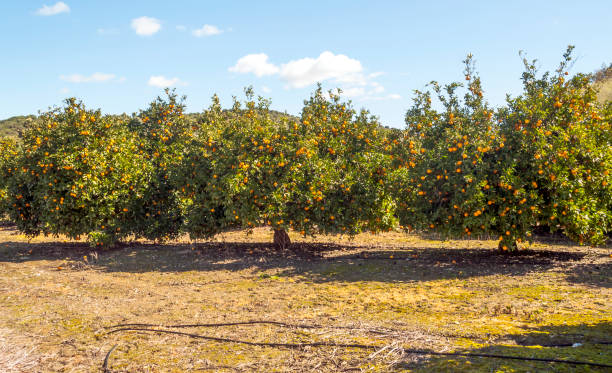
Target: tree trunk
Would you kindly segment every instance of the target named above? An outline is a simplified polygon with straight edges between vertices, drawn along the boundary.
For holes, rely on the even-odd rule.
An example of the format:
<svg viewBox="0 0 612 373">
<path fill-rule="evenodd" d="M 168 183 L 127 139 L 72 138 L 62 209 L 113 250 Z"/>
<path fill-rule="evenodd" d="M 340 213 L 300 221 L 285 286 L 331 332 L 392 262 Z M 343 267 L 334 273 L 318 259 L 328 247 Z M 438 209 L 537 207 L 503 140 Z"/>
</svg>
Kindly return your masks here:
<svg viewBox="0 0 612 373">
<path fill-rule="evenodd" d="M 291 242 L 289 236 L 285 230 L 283 229 L 275 229 L 274 232 L 274 246 L 275 246 L 277 250 L 284 250 L 288 248 L 291 244 Z"/>
</svg>

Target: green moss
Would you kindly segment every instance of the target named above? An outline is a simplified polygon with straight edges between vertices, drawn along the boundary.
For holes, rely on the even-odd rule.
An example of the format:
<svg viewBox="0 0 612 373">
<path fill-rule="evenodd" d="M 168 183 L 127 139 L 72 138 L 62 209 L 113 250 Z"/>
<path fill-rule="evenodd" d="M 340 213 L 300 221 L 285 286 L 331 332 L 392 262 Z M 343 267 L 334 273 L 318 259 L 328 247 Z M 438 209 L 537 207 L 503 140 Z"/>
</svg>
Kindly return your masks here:
<svg viewBox="0 0 612 373">
<path fill-rule="evenodd" d="M 84 324 L 84 320 L 76 318 L 72 318 L 66 319 L 60 321 L 61 326 L 65 329 L 65 331 L 71 334 L 78 333 L 85 333 L 85 332 L 89 333 L 91 330 L 90 326 Z"/>
</svg>

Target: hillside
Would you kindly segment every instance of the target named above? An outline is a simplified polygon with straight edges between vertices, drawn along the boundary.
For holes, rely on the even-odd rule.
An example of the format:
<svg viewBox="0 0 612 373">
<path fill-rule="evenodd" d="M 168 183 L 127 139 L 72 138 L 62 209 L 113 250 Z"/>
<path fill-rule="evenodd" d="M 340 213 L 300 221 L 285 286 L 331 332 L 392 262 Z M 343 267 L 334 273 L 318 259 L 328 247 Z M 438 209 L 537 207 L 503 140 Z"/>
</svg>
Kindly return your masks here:
<svg viewBox="0 0 612 373">
<path fill-rule="evenodd" d="M 35 115 L 29 115 L 27 116 L 16 116 L 6 119 L 0 121 L 0 137 L 16 137 L 19 135 L 20 131 L 24 129 L 28 123 L 37 118 Z"/>
<path fill-rule="evenodd" d="M 0 120 L 0 137 L 18 137 L 20 132 L 26 127 L 28 123 L 37 118 L 37 115 L 28 115 L 24 116 L 16 116 Z M 594 73 L 594 80 L 600 91 L 599 94 L 599 100 L 603 102 L 612 100 L 612 63 L 607 67 L 602 67 L 601 69 Z M 300 119 L 297 117 L 289 114 L 274 110 L 269 110 L 274 119 L 285 117 L 289 119 Z M 185 115 L 194 121 L 197 121 L 201 115 L 201 113 L 190 113 Z M 386 126 L 380 126 L 387 130 L 394 132 L 393 129 Z M 116 117 L 124 116 L 126 114 L 121 114 Z"/>
<path fill-rule="evenodd" d="M 599 89 L 599 98 L 600 102 L 612 101 L 612 63 L 608 67 L 603 67 L 594 74 L 594 78 L 595 82 Z"/>
<path fill-rule="evenodd" d="M 38 117 L 34 115 L 28 115 L 26 116 L 16 116 L 0 120 L 0 137 L 18 137 L 20 132 L 32 121 Z M 269 110 L 274 119 L 279 119 L 284 117 L 297 120 L 299 118 L 286 113 L 273 110 Z M 189 113 L 185 116 L 193 121 L 197 122 L 201 115 L 201 113 Z M 111 115 L 117 118 L 129 118 L 124 114 L 119 114 L 117 115 Z"/>
<path fill-rule="evenodd" d="M 600 90 L 598 95 L 600 102 L 612 101 L 612 77 L 598 83 L 599 87 Z"/>
</svg>

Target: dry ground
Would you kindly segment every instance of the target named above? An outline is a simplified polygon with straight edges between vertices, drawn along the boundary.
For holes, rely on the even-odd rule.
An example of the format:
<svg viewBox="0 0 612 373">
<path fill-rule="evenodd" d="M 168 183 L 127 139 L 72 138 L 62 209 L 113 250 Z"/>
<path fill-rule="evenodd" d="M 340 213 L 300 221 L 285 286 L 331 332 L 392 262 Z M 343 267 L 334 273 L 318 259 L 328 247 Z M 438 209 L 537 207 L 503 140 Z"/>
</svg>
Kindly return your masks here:
<svg viewBox="0 0 612 373">
<path fill-rule="evenodd" d="M 612 364 L 612 330 L 612 247 L 585 248 L 552 241 L 536 243 L 519 256 L 502 256 L 495 251 L 496 241 L 443 241 L 397 233 L 361 235 L 352 240 L 345 237 L 318 237 L 318 243 L 290 234 L 296 244 L 292 251 L 274 252 L 271 248 L 272 231 L 258 228 L 251 236 L 239 231 L 196 244 L 185 240 L 162 245 L 138 242 L 96 255 L 83 243 L 44 238 L 29 241 L 10 227 L 0 227 L 0 371 L 65 372 L 100 372 L 107 352 L 116 345 L 108 360 L 108 372 L 209 371 L 277 371 L 288 372 L 313 371 L 479 371 L 483 372 L 530 371 L 604 371 L 605 368 L 486 358 L 403 354 L 399 347 L 421 349 L 579 360 Z M 157 329 L 173 324 L 222 323 L 253 320 L 274 321 L 295 324 L 312 324 L 321 328 L 291 327 L 268 324 L 179 328 L 171 330 L 253 342 L 295 343 L 314 342 L 354 343 L 381 346 L 382 350 L 330 347 L 282 348 L 257 346 L 190 338 L 186 336 L 128 331 L 106 334 L 113 325 L 129 323 L 153 324 Z"/>
</svg>

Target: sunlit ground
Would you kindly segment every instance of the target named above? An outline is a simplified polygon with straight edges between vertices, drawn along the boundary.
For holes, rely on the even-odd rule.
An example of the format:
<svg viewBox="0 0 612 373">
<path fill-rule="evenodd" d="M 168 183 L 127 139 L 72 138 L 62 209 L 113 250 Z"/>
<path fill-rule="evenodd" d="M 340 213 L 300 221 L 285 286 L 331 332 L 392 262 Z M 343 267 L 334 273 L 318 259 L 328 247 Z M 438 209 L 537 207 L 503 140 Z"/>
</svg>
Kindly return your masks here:
<svg viewBox="0 0 612 373">
<path fill-rule="evenodd" d="M 206 242 L 191 242 L 187 239 L 165 244 L 137 242 L 95 255 L 85 243 L 67 242 L 61 239 L 39 238 L 29 241 L 8 226 L 0 229 L 0 370 L 31 371 L 100 371 L 109 350 L 117 345 L 107 361 L 109 372 L 205 371 L 523 371 L 602 371 L 606 368 L 485 358 L 406 354 L 401 348 L 552 358 L 612 364 L 610 349 L 612 330 L 612 247 L 594 248 L 572 246 L 565 242 L 539 241 L 520 256 L 499 255 L 494 241 L 444 241 L 397 233 L 343 237 L 317 237 L 315 242 L 290 233 L 295 245 L 291 251 L 275 252 L 271 246 L 272 231 L 258 228 L 250 236 L 243 232 L 229 233 Z M 310 328 L 260 324 L 233 326 L 178 328 L 172 330 L 251 342 L 294 343 L 326 342 L 380 346 L 374 350 L 333 347 L 276 348 L 190 338 L 186 336 L 128 331 L 106 334 L 113 325 L 128 323 L 151 323 L 157 328 L 174 324 L 221 323 L 255 320 L 314 325 Z"/>
</svg>

